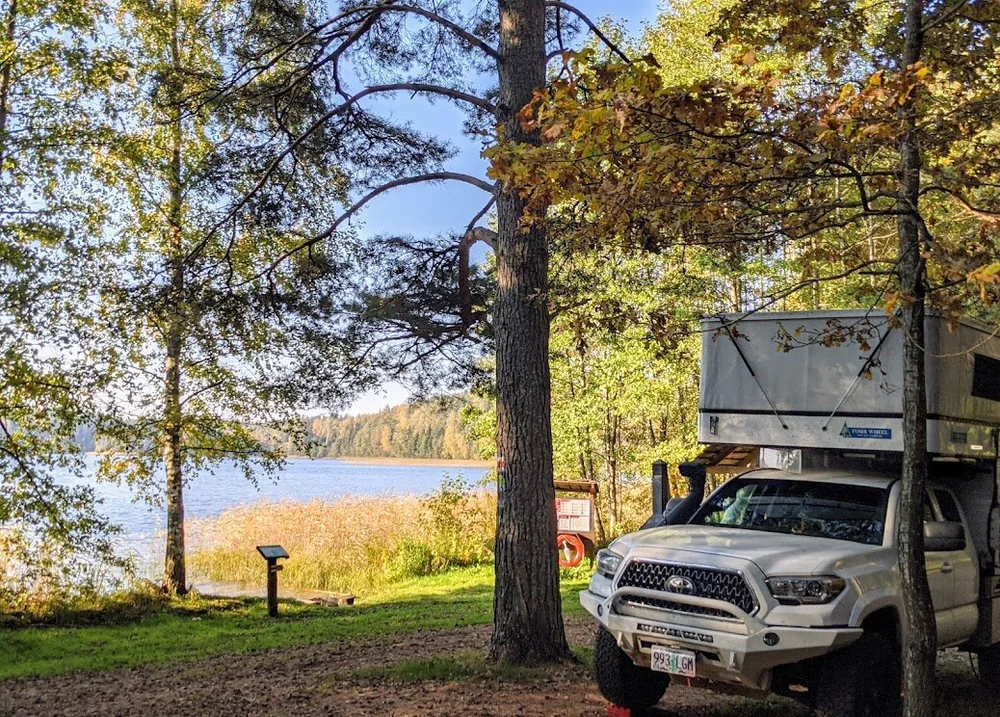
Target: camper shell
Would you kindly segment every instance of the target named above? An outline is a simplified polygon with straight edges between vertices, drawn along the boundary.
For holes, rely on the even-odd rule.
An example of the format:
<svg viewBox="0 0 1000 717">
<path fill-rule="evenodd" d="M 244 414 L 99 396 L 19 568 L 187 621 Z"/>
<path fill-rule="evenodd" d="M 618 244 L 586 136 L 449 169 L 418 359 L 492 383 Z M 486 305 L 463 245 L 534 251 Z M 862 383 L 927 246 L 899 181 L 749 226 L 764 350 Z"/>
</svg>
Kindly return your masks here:
<svg viewBox="0 0 1000 717">
<path fill-rule="evenodd" d="M 740 456 L 744 464 L 796 470 L 853 469 L 898 474 L 903 448 L 902 418 L 903 330 L 896 318 L 880 310 L 826 310 L 817 311 L 721 315 L 703 319 L 701 394 L 699 406 L 699 442 L 706 445 L 703 460 L 711 465 L 724 465 L 731 456 Z M 980 559 L 981 593 L 980 626 L 970 643 L 974 648 L 1000 642 L 1000 393 L 1000 332 L 970 321 L 953 322 L 942 316 L 930 314 L 925 321 L 929 477 L 947 486 L 958 496 Z"/>
</svg>

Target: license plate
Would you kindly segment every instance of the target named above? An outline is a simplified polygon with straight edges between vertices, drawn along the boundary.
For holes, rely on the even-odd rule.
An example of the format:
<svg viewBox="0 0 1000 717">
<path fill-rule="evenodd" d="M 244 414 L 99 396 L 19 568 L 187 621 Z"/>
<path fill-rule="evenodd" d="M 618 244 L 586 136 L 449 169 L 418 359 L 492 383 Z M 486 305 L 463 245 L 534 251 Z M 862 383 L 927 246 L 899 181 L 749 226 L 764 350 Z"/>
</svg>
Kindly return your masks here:
<svg viewBox="0 0 1000 717">
<path fill-rule="evenodd" d="M 679 650 L 673 650 L 657 646 L 652 646 L 652 669 L 656 671 L 696 678 L 696 654 L 692 652 Z"/>
</svg>

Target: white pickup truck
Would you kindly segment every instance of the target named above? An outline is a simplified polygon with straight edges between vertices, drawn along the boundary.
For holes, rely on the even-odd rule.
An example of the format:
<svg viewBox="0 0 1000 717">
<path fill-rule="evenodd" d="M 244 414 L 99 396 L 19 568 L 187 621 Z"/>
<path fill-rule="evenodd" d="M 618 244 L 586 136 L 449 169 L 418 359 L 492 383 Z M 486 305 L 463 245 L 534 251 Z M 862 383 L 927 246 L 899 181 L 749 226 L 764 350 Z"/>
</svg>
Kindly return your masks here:
<svg viewBox="0 0 1000 717">
<path fill-rule="evenodd" d="M 598 686 L 610 702 L 639 711 L 661 699 L 671 680 L 690 678 L 797 697 L 825 716 L 891 715 L 899 703 L 901 604 L 895 540 L 900 486 L 897 476 L 844 469 L 792 472 L 757 468 L 732 479 L 691 510 L 684 524 L 650 528 L 618 538 L 598 555 L 598 569 L 580 602 L 601 623 L 594 652 Z M 1000 597 L 1000 578 L 980 575 L 981 558 L 966 514 L 980 509 L 963 504 L 949 482 L 931 482 L 925 504 L 926 563 L 936 615 L 940 647 L 959 646 L 977 652 L 982 683 L 1000 688 L 1000 645 L 992 644 L 1000 621 L 991 611 Z"/>
</svg>

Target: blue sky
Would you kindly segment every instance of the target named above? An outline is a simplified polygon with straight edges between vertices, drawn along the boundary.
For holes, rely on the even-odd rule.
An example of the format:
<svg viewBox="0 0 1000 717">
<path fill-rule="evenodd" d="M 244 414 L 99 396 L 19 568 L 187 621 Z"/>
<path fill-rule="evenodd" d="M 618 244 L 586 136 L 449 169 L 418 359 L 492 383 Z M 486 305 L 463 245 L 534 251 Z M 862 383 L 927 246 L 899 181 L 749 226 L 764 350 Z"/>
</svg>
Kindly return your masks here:
<svg viewBox="0 0 1000 717">
<path fill-rule="evenodd" d="M 373 201 L 363 211 L 354 225 L 367 235 L 392 234 L 434 236 L 463 228 L 489 198 L 482 191 L 468 185 L 452 182 L 445 185 L 417 185 L 396 190 Z M 479 155 L 480 145 L 468 141 L 461 133 L 463 114 L 451 104 L 439 101 L 432 104 L 422 99 L 403 96 L 381 103 L 395 118 L 412 122 L 415 127 L 433 131 L 451 141 L 459 152 L 448 164 L 448 169 L 478 176 L 484 176 L 485 163 Z M 654 19 L 662 0 L 569 0 L 594 21 L 606 15 L 625 23 L 631 34 L 637 34 L 643 24 Z M 393 383 L 360 397 L 348 410 L 352 414 L 373 412 L 383 407 L 404 402 L 410 394 L 404 386 Z"/>
</svg>

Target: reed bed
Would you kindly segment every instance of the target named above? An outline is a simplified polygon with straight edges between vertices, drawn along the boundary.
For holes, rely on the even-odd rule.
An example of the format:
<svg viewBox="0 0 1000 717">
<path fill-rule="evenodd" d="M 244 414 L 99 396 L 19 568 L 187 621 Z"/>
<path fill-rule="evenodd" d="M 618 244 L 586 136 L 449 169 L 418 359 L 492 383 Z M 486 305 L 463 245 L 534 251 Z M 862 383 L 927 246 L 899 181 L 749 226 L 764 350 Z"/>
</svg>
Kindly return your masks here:
<svg viewBox="0 0 1000 717">
<path fill-rule="evenodd" d="M 293 588 L 362 593 L 377 590 L 396 580 L 441 572 L 451 567 L 491 562 L 495 529 L 496 497 L 491 491 L 475 490 L 458 479 L 446 481 L 435 493 L 422 498 L 414 496 L 345 497 L 334 501 L 294 501 L 264 502 L 230 508 L 215 519 L 199 521 L 190 526 L 195 547 L 190 560 L 194 572 L 216 582 L 255 585 L 261 583 L 263 563 L 254 546 L 264 544 L 282 544 L 291 555 L 281 575 L 282 585 Z"/>
</svg>

